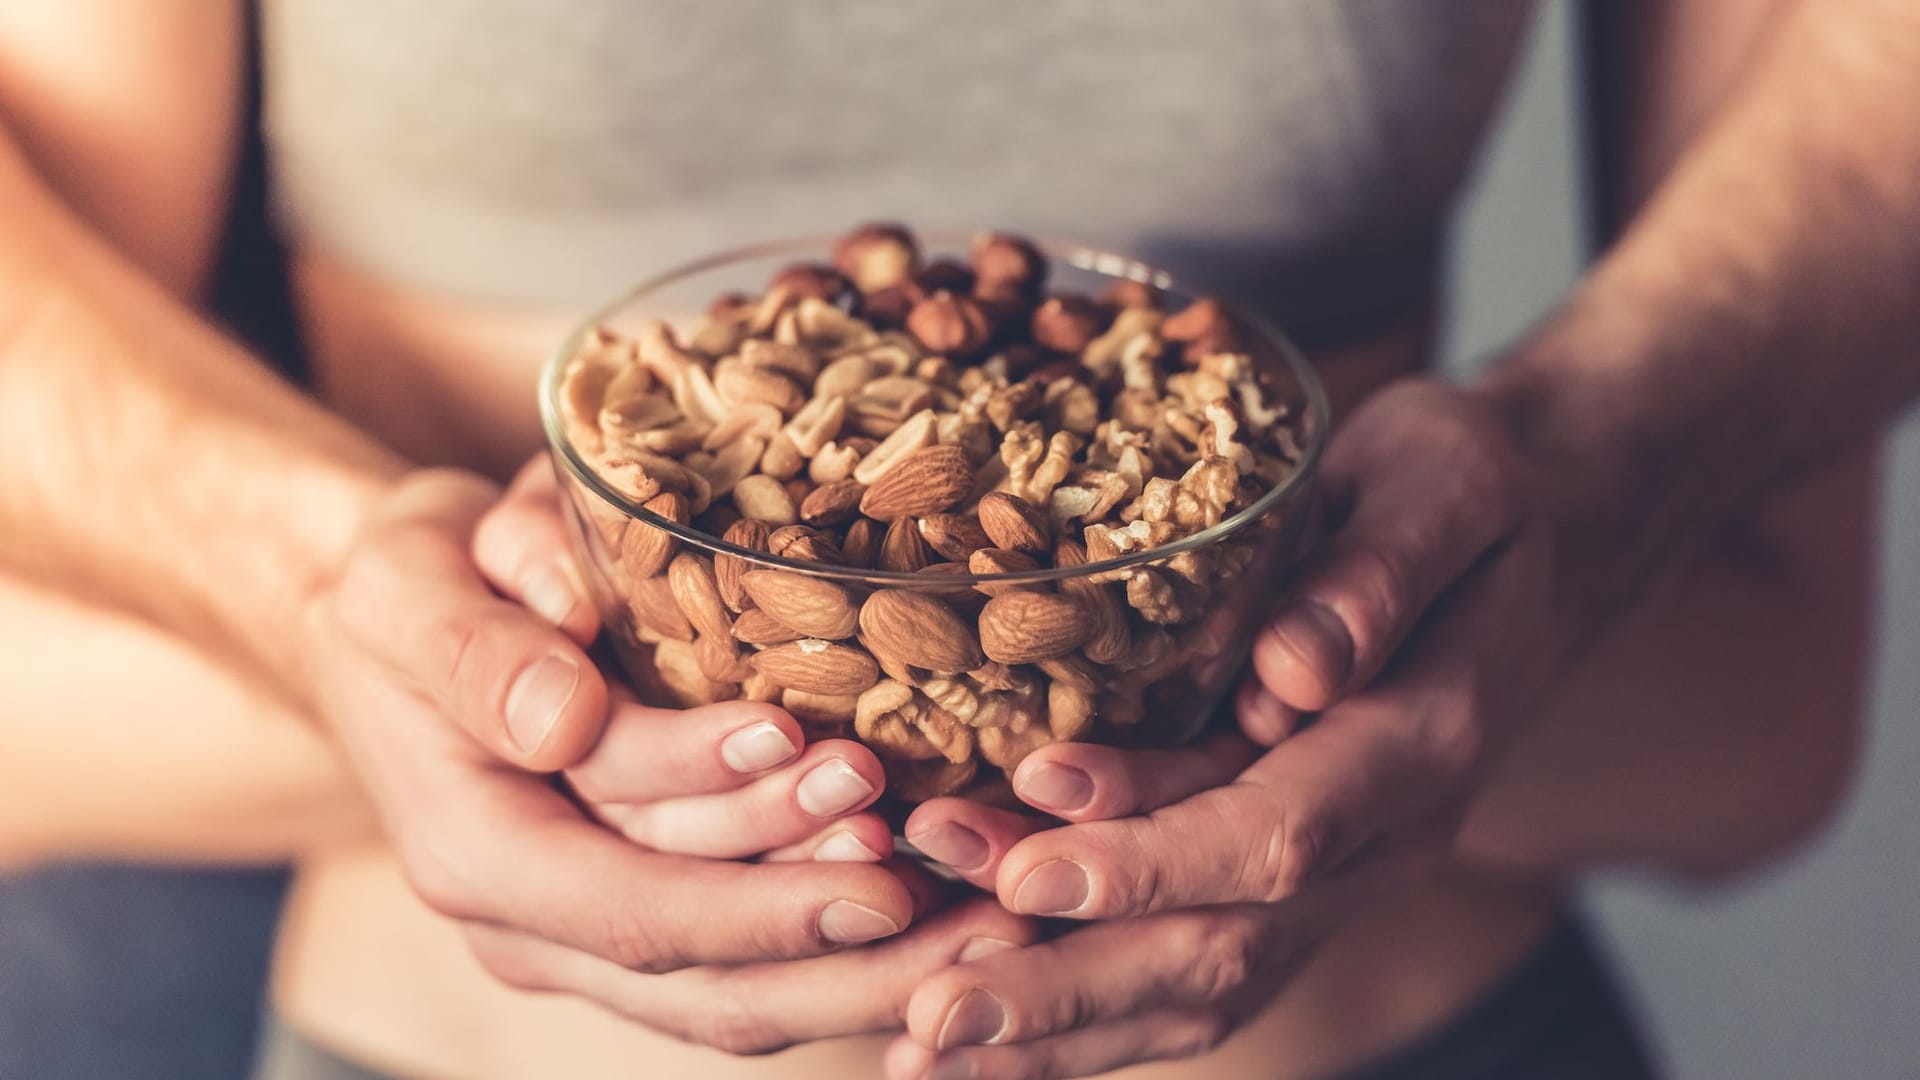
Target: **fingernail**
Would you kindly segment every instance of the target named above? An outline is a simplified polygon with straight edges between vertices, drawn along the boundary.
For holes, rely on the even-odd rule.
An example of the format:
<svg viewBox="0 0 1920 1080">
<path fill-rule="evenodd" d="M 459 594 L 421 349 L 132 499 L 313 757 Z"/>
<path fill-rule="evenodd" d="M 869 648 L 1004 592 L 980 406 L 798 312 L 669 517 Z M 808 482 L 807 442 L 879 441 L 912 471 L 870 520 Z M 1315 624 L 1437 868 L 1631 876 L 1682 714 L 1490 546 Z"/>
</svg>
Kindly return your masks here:
<svg viewBox="0 0 1920 1080">
<path fill-rule="evenodd" d="M 958 870 L 968 871 L 983 867 L 990 855 L 990 848 L 984 838 L 971 829 L 952 823 L 941 823 L 908 838 L 911 843 L 929 858 Z"/>
<path fill-rule="evenodd" d="M 995 1043 L 1003 1034 L 1006 1026 L 1006 1013 L 999 999 L 985 989 L 976 987 L 966 994 L 950 1008 L 936 1037 L 936 1049 L 943 1050 L 957 1046 Z"/>
<path fill-rule="evenodd" d="M 816 817 L 832 817 L 850 810 L 866 801 L 874 792 L 875 788 L 843 759 L 835 758 L 815 767 L 802 778 L 796 790 L 796 800 L 804 811 Z"/>
<path fill-rule="evenodd" d="M 881 913 L 852 901 L 836 900 L 825 906 L 818 919 L 818 929 L 823 939 L 836 944 L 859 944 L 899 933 L 903 926 Z"/>
<path fill-rule="evenodd" d="M 850 831 L 839 831 L 825 839 L 814 849 L 813 860 L 824 862 L 876 862 L 882 859 L 881 855 L 866 845 Z"/>
<path fill-rule="evenodd" d="M 563 657 L 549 656 L 529 666 L 514 680 L 506 701 L 506 717 L 509 734 L 515 745 L 524 753 L 532 754 L 543 744 L 576 690 L 580 679 L 579 667 L 572 661 Z"/>
<path fill-rule="evenodd" d="M 567 577 L 552 565 L 542 565 L 528 575 L 522 586 L 523 599 L 531 609 L 548 621 L 556 625 L 563 624 L 578 602 L 576 592 Z"/>
<path fill-rule="evenodd" d="M 951 1057 L 938 1059 L 924 1075 L 922 1080 L 977 1080 L 978 1074 L 976 1063 L 967 1058 Z"/>
<path fill-rule="evenodd" d="M 770 721 L 761 721 L 732 733 L 725 738 L 720 747 L 723 760 L 730 769 L 738 773 L 747 774 L 766 770 L 790 759 L 798 752 L 798 748 L 784 731 Z"/>
<path fill-rule="evenodd" d="M 1070 812 L 1082 809 L 1090 802 L 1093 794 L 1093 786 L 1090 776 L 1080 769 L 1046 762 L 1028 773 L 1016 783 L 1017 793 L 1026 801 L 1043 809 L 1056 812 Z"/>
<path fill-rule="evenodd" d="M 995 938 L 982 936 L 969 939 L 957 955 L 956 963 L 965 963 L 980 959 L 1006 950 L 1019 947 L 1013 942 Z"/>
<path fill-rule="evenodd" d="M 1045 863 L 1029 873 L 1015 891 L 1014 908 L 1018 913 L 1046 915 L 1070 913 L 1084 904 L 1089 894 L 1090 884 L 1086 869 L 1073 860 L 1061 858 Z"/>
<path fill-rule="evenodd" d="M 1320 604 L 1307 601 L 1296 601 L 1282 609 L 1270 624 L 1269 632 L 1325 682 L 1328 692 L 1337 693 L 1344 687 L 1351 673 L 1354 646 L 1346 626 L 1331 610 Z"/>
</svg>

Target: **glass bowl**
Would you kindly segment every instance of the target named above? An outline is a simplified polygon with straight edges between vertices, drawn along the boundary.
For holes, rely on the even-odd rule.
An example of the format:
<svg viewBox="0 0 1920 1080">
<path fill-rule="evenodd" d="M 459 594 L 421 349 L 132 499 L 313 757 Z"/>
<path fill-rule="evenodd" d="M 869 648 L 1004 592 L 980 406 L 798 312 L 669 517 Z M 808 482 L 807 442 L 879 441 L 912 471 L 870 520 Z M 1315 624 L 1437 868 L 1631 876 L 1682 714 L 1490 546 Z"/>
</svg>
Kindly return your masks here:
<svg viewBox="0 0 1920 1080">
<path fill-rule="evenodd" d="M 1192 535 L 1099 561 L 981 574 L 956 561 L 918 572 L 826 564 L 742 546 L 651 510 L 620 492 L 572 439 L 560 402 L 569 362 L 599 327 L 632 338 L 649 322 L 665 321 L 684 341 L 711 300 L 729 293 L 757 294 L 776 272 L 797 262 L 826 262 L 834 237 L 778 241 L 718 254 L 654 276 L 581 322 L 551 356 L 540 379 L 541 412 L 565 500 L 575 556 L 599 607 L 607 641 L 643 702 L 673 708 L 744 697 L 775 701 L 791 711 L 813 737 L 853 737 L 872 747 L 888 768 L 888 800 L 896 811 L 948 793 L 1009 805 L 1007 778 L 1025 753 L 1060 738 L 1127 746 L 1168 746 L 1190 740 L 1208 724 L 1247 657 L 1254 621 L 1297 553 L 1329 420 L 1326 394 L 1316 374 L 1289 340 L 1255 316 L 1233 311 L 1240 346 L 1271 385 L 1283 387 L 1299 452 L 1292 472 L 1243 509 Z M 1129 258 L 1070 243 L 1034 241 L 1050 262 L 1048 287 L 1092 295 L 1122 279 L 1154 286 L 1170 311 L 1193 298 L 1170 274 Z M 769 620 L 741 615 L 777 595 L 776 606 L 799 607 L 807 635 L 768 632 Z M 969 233 L 930 230 L 919 237 L 929 254 L 964 250 Z M 1151 597 L 1177 585 L 1178 605 L 1155 607 Z M 1090 623 L 1092 640 L 1072 628 L 1063 639 L 1054 623 Z"/>
</svg>

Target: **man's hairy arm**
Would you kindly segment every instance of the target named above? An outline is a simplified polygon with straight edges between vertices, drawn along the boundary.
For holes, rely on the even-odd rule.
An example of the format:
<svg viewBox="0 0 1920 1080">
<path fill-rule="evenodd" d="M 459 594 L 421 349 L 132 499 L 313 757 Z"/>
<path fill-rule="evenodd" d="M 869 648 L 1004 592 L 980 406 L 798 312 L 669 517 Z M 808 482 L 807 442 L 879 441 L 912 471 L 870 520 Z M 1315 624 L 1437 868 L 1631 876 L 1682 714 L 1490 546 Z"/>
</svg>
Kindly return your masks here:
<svg viewBox="0 0 1920 1080">
<path fill-rule="evenodd" d="M 1620 241 L 1557 314 L 1492 377 L 1489 387 L 1521 421 L 1524 440 L 1547 453 L 1563 453 L 1584 472 L 1603 461 L 1604 505 L 1637 507 L 1633 530 L 1604 532 L 1606 541 L 1629 544 L 1633 557 L 1609 560 L 1615 573 L 1584 583 L 1589 598 L 1630 594 L 1625 585 L 1693 548 L 1732 511 L 1875 432 L 1920 390 L 1920 125 L 1912 124 L 1912 103 L 1920 98 L 1920 8 L 1895 0 L 1822 0 L 1793 10 L 1717 119 L 1688 150 Z"/>
<path fill-rule="evenodd" d="M 0 134 L 0 433 L 0 564 L 43 582 L 149 617 L 282 686 L 296 682 L 299 662 L 290 632 L 314 586 L 340 561 L 371 505 L 403 470 L 400 459 L 287 386 L 112 248 L 44 185 L 10 138 Z"/>
</svg>

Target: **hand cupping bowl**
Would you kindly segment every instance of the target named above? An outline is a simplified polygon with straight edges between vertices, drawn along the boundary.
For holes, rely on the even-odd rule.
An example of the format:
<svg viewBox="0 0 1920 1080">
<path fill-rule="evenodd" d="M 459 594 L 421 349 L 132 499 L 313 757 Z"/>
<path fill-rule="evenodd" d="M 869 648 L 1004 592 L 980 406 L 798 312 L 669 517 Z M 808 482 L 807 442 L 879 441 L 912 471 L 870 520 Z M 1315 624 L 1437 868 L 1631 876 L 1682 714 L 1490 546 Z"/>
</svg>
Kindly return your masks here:
<svg viewBox="0 0 1920 1080">
<path fill-rule="evenodd" d="M 905 806 L 948 793 L 1004 802 L 1007 774 L 1033 749 L 1061 739 L 1156 747 L 1192 739 L 1219 703 L 1248 651 L 1251 624 L 1297 547 L 1328 416 L 1320 381 L 1291 345 L 1261 322 L 1184 295 L 1170 276 L 1120 255 L 996 234 L 971 236 L 971 261 L 926 257 L 922 246 L 965 251 L 970 237 L 872 225 L 842 237 L 781 242 L 729 252 L 660 275 L 589 319 L 555 353 L 541 378 L 542 415 L 568 506 L 576 552 L 614 649 L 642 701 L 677 708 L 740 698 L 781 704 L 816 737 L 857 737 L 887 764 L 889 798 Z"/>
</svg>

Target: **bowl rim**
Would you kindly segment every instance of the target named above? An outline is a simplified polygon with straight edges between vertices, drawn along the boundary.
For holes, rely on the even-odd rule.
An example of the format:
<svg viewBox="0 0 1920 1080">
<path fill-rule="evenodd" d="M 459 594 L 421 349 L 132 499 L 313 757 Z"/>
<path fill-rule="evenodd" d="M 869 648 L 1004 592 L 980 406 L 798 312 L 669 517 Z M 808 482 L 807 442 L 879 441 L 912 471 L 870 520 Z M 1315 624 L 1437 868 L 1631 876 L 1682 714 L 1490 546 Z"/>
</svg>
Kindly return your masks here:
<svg viewBox="0 0 1920 1080">
<path fill-rule="evenodd" d="M 815 234 L 738 246 L 675 265 L 633 285 L 577 322 L 543 364 L 538 388 L 541 419 L 552 456 L 595 495 L 630 518 L 640 520 L 709 555 L 727 554 L 759 566 L 830 580 L 867 585 L 882 583 L 923 590 L 968 587 L 978 584 L 1040 584 L 1104 573 L 1166 559 L 1220 542 L 1257 521 L 1312 482 L 1328 438 L 1331 410 L 1324 384 L 1295 343 L 1265 319 L 1232 304 L 1225 305 L 1237 321 L 1263 337 L 1282 359 L 1306 396 L 1305 447 L 1293 473 L 1248 506 L 1212 526 L 1172 542 L 1096 562 L 988 574 L 960 573 L 930 576 L 921 573 L 842 566 L 792 559 L 736 545 L 688 525 L 662 518 L 610 487 L 568 439 L 559 406 L 559 386 L 585 335 L 649 293 L 731 264 L 780 256 L 820 260 L 840 234 Z M 1114 279 L 1135 280 L 1190 297 L 1201 295 L 1182 288 L 1179 277 L 1150 264 L 1084 243 L 1021 233 L 1051 260 Z M 986 230 L 930 229 L 914 233 L 926 247 L 963 246 Z"/>
</svg>

